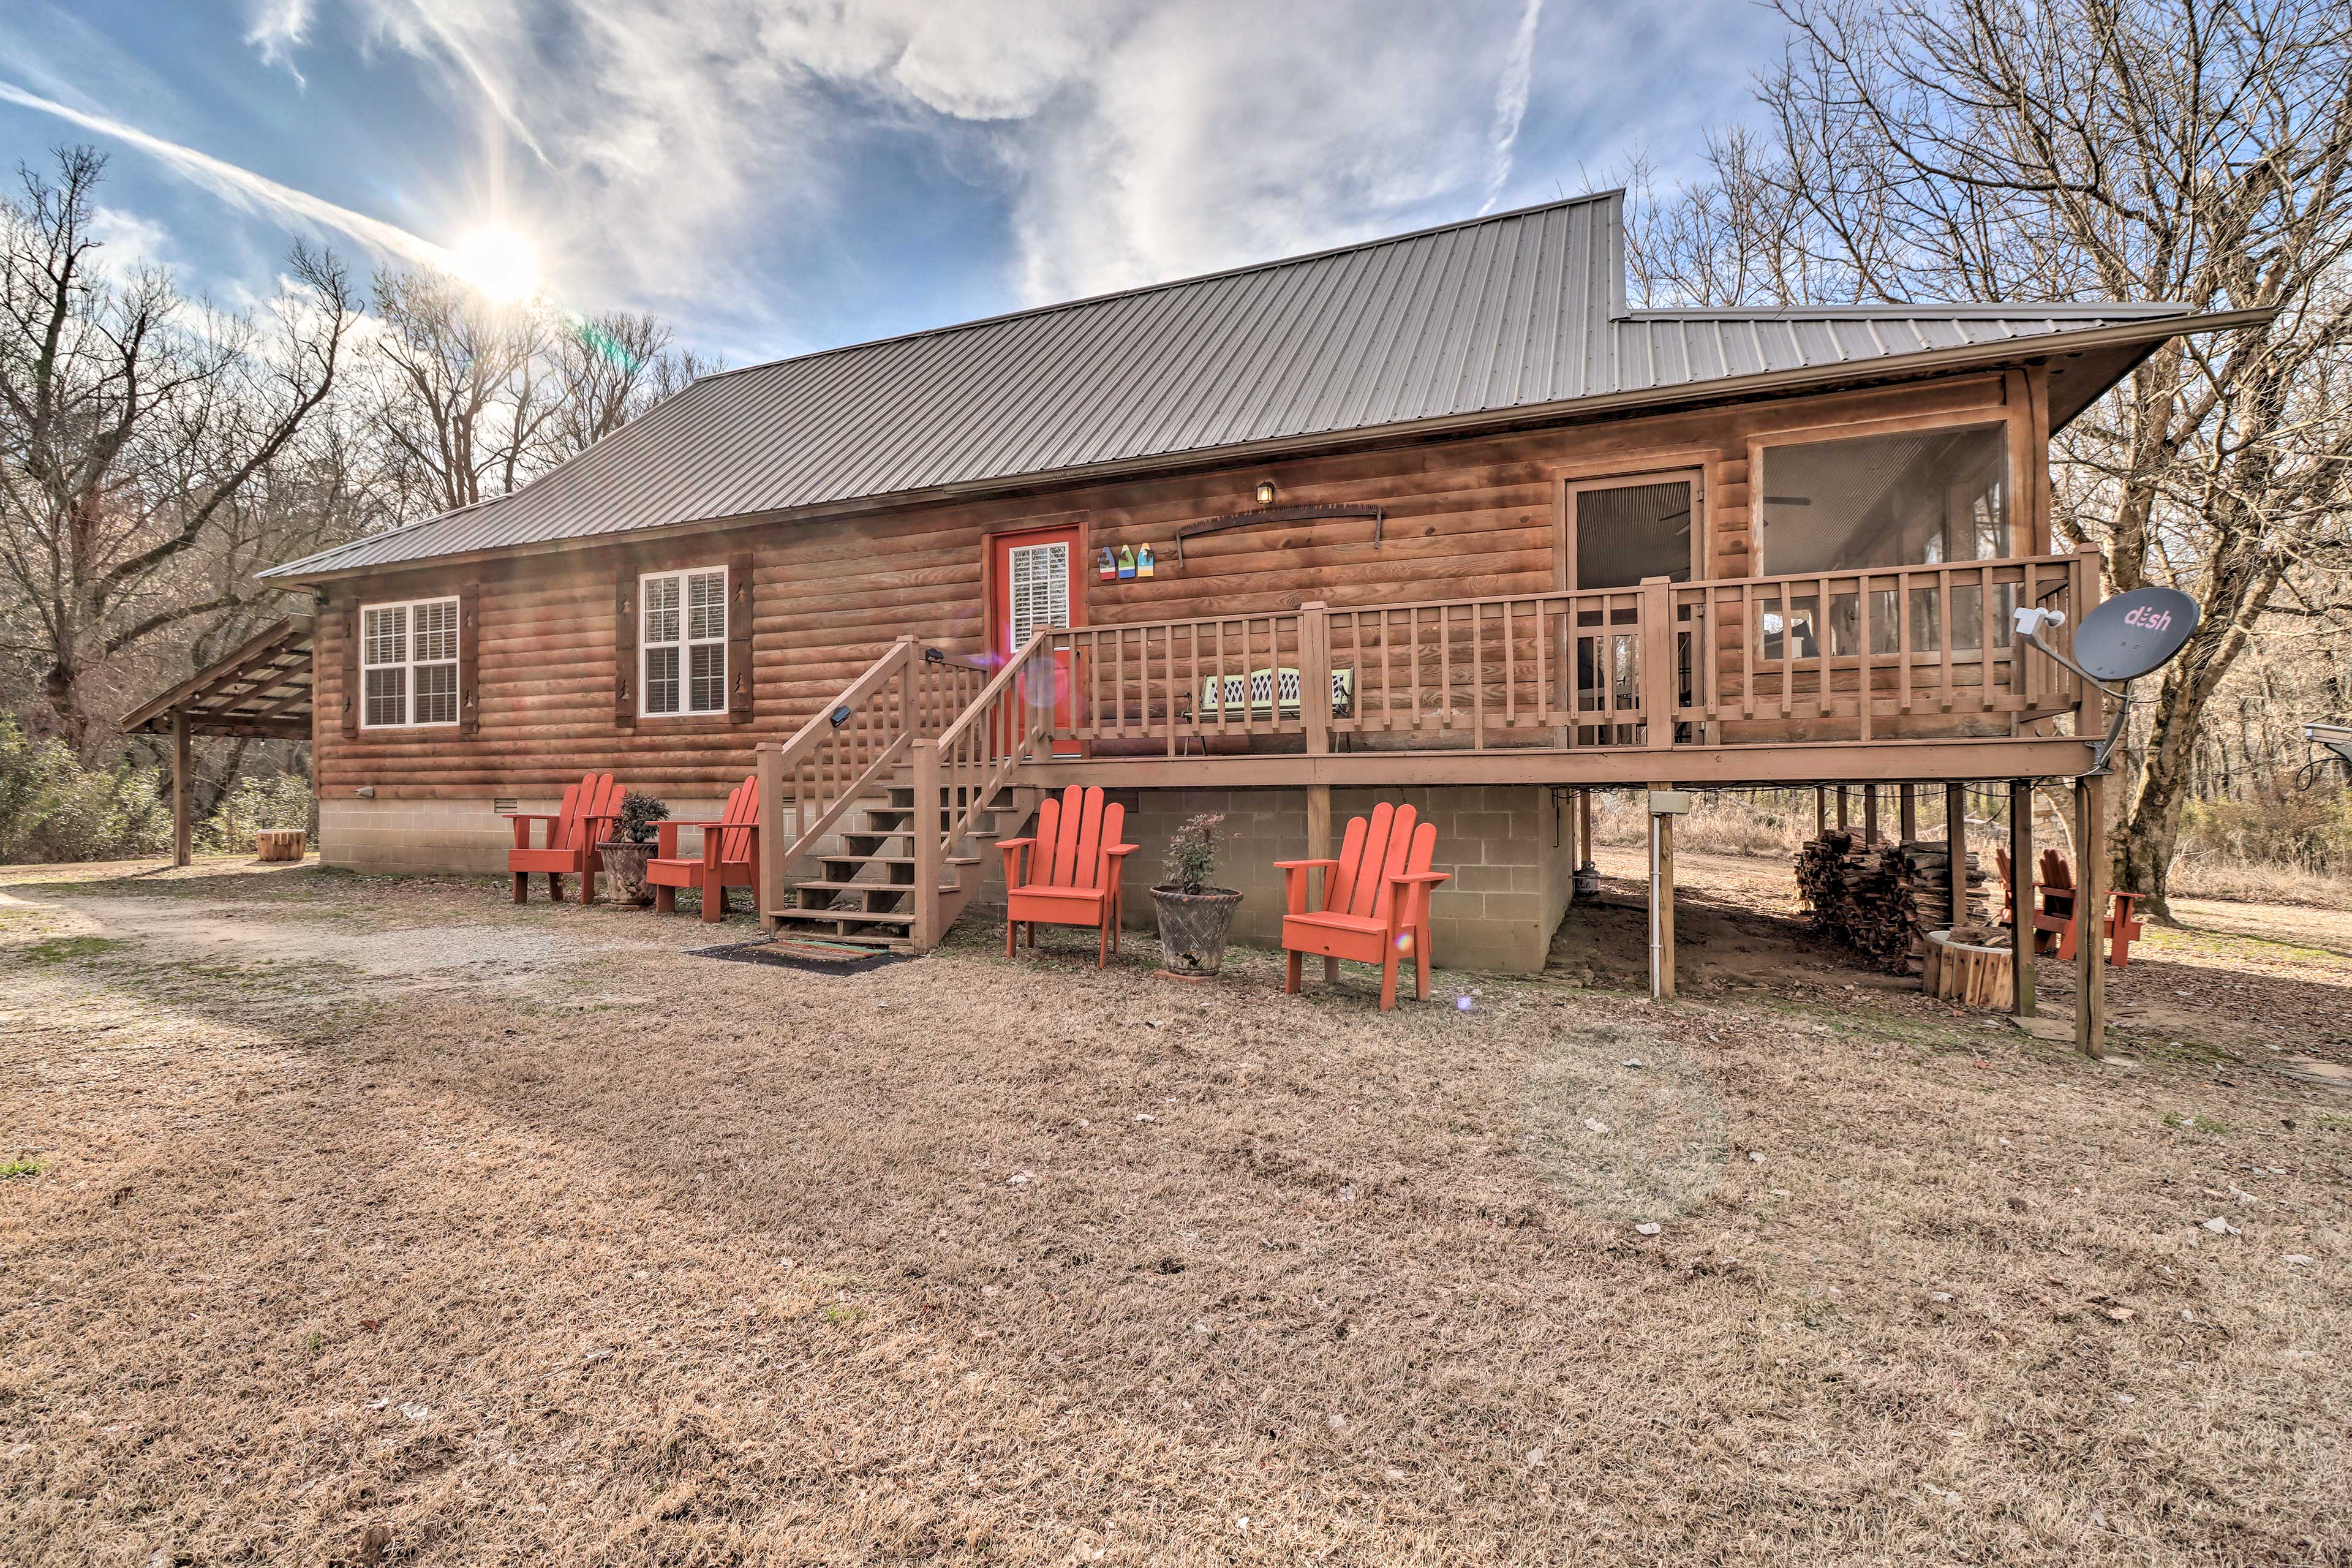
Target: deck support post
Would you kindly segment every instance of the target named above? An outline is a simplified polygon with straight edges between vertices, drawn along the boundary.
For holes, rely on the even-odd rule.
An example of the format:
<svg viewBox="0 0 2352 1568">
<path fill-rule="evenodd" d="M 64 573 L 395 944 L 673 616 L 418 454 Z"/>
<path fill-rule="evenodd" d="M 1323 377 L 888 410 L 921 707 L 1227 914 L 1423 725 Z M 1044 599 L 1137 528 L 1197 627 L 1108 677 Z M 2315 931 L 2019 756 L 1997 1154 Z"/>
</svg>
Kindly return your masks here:
<svg viewBox="0 0 2352 1568">
<path fill-rule="evenodd" d="M 1945 786 L 1948 845 L 1951 862 L 1950 923 L 1955 929 L 1966 922 L 1969 909 L 1967 863 L 1967 832 L 1965 786 L 1958 782 L 1948 782 Z"/>
<path fill-rule="evenodd" d="M 782 923 L 772 910 L 782 900 L 785 887 L 787 846 L 796 838 L 800 824 L 795 820 L 788 830 L 784 825 L 781 747 L 770 742 L 756 748 L 758 819 L 762 826 L 757 836 L 757 849 L 760 858 L 757 899 L 760 925 L 762 932 L 772 936 Z"/>
<path fill-rule="evenodd" d="M 1917 836 L 1916 785 L 1910 782 L 1897 784 L 1899 837 L 1897 843 L 1916 842 Z"/>
<path fill-rule="evenodd" d="M 908 820 L 913 836 L 915 918 L 911 932 L 913 947 L 920 952 L 930 952 L 941 941 L 940 881 L 944 869 L 941 842 L 942 805 L 940 761 L 937 740 L 926 737 L 911 741 L 912 810 Z"/>
<path fill-rule="evenodd" d="M 1817 785 L 1815 790 L 1816 799 L 1816 838 L 1826 835 L 1828 826 L 1827 805 L 1827 791 L 1825 787 Z"/>
<path fill-rule="evenodd" d="M 2011 936 L 2012 952 L 2013 1011 L 2020 1018 L 2036 1016 L 2033 919 L 2038 895 L 2034 885 L 2032 782 L 2028 780 L 2011 780 L 2009 792 L 2009 850 L 2011 867 L 2012 910 Z"/>
<path fill-rule="evenodd" d="M 1591 790 L 1580 789 L 1578 793 L 1578 828 L 1580 846 L 1578 867 L 1594 863 L 1591 805 Z"/>
<path fill-rule="evenodd" d="M 1836 826 L 1842 833 L 1850 829 L 1849 794 L 1848 786 L 1842 784 L 1836 787 L 1835 795 L 1836 804 Z"/>
<path fill-rule="evenodd" d="M 1307 858 L 1330 859 L 1332 800 L 1330 785 L 1309 785 L 1307 791 Z"/>
<path fill-rule="evenodd" d="M 1874 783 L 1863 785 L 1864 841 L 1865 847 L 1874 847 L 1879 840 L 1878 815 L 1878 786 Z"/>
<path fill-rule="evenodd" d="M 173 788 L 173 848 L 174 867 L 185 868 L 192 863 L 191 756 L 191 738 L 185 713 L 176 710 L 172 713 Z"/>
<path fill-rule="evenodd" d="M 1650 871 L 1649 875 L 1652 996 L 1660 999 L 1673 999 L 1675 994 L 1674 918 L 1674 884 L 1673 816 L 1648 810 Z M 1653 791 L 1673 788 L 1668 783 L 1652 784 Z"/>
<path fill-rule="evenodd" d="M 2079 1050 L 2095 1059 L 2104 1057 L 2105 1016 L 2105 981 L 2106 848 L 2105 834 L 2104 776 L 2087 773 L 2075 781 L 2075 840 L 2080 862 L 2075 897 L 2077 987 L 2074 1037 Z"/>
</svg>

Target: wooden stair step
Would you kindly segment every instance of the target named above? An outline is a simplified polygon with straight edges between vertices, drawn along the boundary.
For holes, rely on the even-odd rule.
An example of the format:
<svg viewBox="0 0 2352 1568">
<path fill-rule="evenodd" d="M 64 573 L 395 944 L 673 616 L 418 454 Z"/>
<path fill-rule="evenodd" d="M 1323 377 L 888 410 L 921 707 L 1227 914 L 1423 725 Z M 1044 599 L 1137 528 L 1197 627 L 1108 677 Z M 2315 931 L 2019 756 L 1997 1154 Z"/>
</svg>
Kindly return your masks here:
<svg viewBox="0 0 2352 1568">
<path fill-rule="evenodd" d="M 915 883 L 880 882 L 820 879 L 797 881 L 793 884 L 796 890 L 812 890 L 910 893 L 916 890 Z M 940 892 L 950 893 L 961 890 L 959 884 L 948 883 L 941 886 Z"/>
</svg>

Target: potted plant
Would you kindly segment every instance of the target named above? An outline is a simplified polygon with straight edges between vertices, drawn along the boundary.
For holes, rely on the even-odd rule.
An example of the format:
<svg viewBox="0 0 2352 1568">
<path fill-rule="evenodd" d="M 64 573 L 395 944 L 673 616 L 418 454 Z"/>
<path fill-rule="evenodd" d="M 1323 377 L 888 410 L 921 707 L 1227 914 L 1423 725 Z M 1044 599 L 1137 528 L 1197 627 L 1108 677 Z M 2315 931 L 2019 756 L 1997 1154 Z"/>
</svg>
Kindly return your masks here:
<svg viewBox="0 0 2352 1568">
<path fill-rule="evenodd" d="M 1214 867 L 1216 825 L 1222 821 L 1221 815 L 1206 814 L 1192 816 L 1175 833 L 1163 862 L 1163 881 L 1150 889 L 1156 907 L 1166 973 L 1182 978 L 1202 978 L 1217 973 L 1235 910 L 1243 898 L 1241 892 L 1208 885 Z"/>
<path fill-rule="evenodd" d="M 646 883 L 646 868 L 657 845 L 656 823 L 670 817 L 669 808 L 657 798 L 643 792 L 630 791 L 624 795 L 614 829 L 614 837 L 598 846 L 614 902 L 641 905 L 651 903 L 651 894 Z"/>
</svg>

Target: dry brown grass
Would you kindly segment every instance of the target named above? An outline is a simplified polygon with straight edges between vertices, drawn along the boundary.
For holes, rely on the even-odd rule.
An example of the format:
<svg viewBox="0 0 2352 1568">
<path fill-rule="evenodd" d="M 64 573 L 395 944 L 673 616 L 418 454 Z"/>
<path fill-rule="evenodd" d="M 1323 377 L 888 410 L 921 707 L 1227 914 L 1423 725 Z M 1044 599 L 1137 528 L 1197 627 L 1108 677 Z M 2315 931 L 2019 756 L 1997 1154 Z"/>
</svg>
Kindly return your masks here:
<svg viewBox="0 0 2352 1568">
<path fill-rule="evenodd" d="M 1285 1000 L 1262 954 L 1199 990 L 1153 981 L 1148 948 L 1106 975 L 1066 952 L 1005 963 L 971 927 L 952 952 L 845 980 L 678 958 L 702 931 L 619 910 L 511 910 L 485 885 L 356 881 L 305 874 L 22 887 L 0 911 L 0 1155 L 41 1165 L 0 1184 L 0 1530 L 10 1562 L 2317 1562 L 2352 1551 L 2346 1452 L 2346 1098 L 2208 1047 L 2105 1068 L 1916 998 L 1790 976 L 1656 1006 L 1622 994 L 1444 974 L 1442 1002 L 1376 1016 L 1365 988 Z M 386 931 L 383 964 L 308 941 Z M 432 933 L 481 930 L 479 963 Z M 2319 976 L 2352 995 L 2352 960 Z"/>
</svg>

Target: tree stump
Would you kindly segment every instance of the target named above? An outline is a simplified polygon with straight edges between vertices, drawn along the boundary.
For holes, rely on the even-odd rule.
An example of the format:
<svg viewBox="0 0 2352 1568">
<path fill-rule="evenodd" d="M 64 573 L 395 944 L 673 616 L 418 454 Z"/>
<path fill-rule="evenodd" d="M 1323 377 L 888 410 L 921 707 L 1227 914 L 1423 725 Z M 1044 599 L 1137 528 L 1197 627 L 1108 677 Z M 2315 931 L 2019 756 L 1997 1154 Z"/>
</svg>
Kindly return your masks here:
<svg viewBox="0 0 2352 1568">
<path fill-rule="evenodd" d="M 257 832 L 257 853 L 259 859 L 266 862 L 277 861 L 289 862 L 302 860 L 307 851 L 307 835 L 304 829 L 268 829 Z"/>
<path fill-rule="evenodd" d="M 1991 927 L 1969 926 L 1931 931 L 1926 939 L 1922 976 L 1923 989 L 1929 994 L 1972 1007 L 2004 1008 L 2011 1004 L 2011 957 L 2005 932 Z"/>
</svg>

